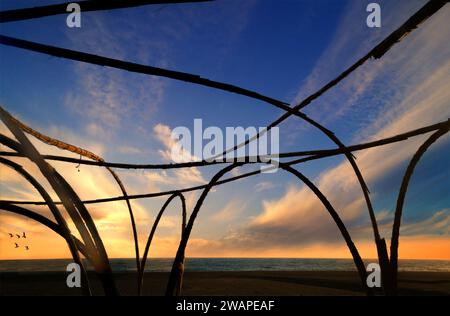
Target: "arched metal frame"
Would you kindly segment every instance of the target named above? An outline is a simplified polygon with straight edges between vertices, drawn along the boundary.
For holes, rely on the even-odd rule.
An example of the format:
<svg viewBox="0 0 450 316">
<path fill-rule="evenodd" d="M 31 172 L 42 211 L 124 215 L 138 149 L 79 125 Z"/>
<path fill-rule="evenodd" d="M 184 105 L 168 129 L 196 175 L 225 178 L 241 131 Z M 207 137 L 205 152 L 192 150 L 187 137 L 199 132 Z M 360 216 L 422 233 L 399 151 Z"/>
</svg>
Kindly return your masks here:
<svg viewBox="0 0 450 316">
<path fill-rule="evenodd" d="M 48 206 L 56 218 L 57 224 L 10 201 L 0 201 L 0 209 L 29 217 L 54 230 L 66 239 L 74 260 L 82 265 L 78 252 L 82 253 L 92 261 L 108 295 L 118 294 L 111 276 L 112 272 L 103 242 L 85 205 L 89 201 L 82 201 L 73 189 L 56 170 L 47 163 L 45 157 L 41 156 L 24 134 L 25 132 L 50 145 L 77 153 L 95 161 L 99 166 L 104 165 L 121 189 L 122 195 L 119 199 L 126 201 L 132 227 L 138 276 L 138 293 L 141 293 L 145 265 L 151 243 L 160 219 L 166 208 L 175 197 L 180 197 L 182 204 L 182 227 L 180 244 L 173 265 L 167 288 L 166 295 L 180 294 L 185 249 L 196 217 L 207 195 L 213 186 L 233 181 L 234 179 L 219 180 L 223 175 L 242 164 L 235 163 L 226 167 L 216 174 L 207 185 L 188 190 L 203 190 L 186 225 L 186 207 L 182 190 L 174 190 L 164 204 L 153 224 L 142 259 L 140 260 L 137 229 L 129 195 L 119 177 L 102 158 L 88 151 L 46 136 L 21 123 L 0 106 L 0 117 L 19 142 L 0 134 L 0 141 L 15 151 L 14 153 L 1 153 L 0 162 L 14 169 L 32 184 L 41 194 L 45 201 L 39 203 Z M 435 141 L 449 131 L 449 121 L 440 128 L 422 145 L 413 157 L 404 175 L 397 202 L 391 242 L 391 259 L 388 255 L 385 242 L 380 236 L 368 189 L 363 176 L 349 148 L 343 144 L 335 134 L 304 114 L 300 110 L 322 95 L 371 58 L 380 58 L 394 45 L 445 5 L 447 1 L 431 0 L 368 53 L 327 84 L 292 108 L 286 103 L 240 87 L 203 78 L 195 75 L 127 62 L 22 40 L 0 35 L 0 44 L 7 45 L 69 59 L 140 73 L 166 77 L 242 95 L 265 102 L 285 111 L 282 116 L 267 126 L 265 132 L 278 125 L 292 115 L 296 116 L 318 129 L 338 146 L 339 154 L 344 154 L 353 169 L 363 193 L 371 222 L 379 260 L 383 275 L 383 284 L 386 294 L 391 295 L 396 294 L 397 286 L 398 241 L 403 206 L 408 186 L 416 165 L 425 152 Z M 292 164 L 325 157 L 318 155 L 279 164 L 282 169 L 295 175 L 315 193 L 332 217 L 344 238 L 352 255 L 364 287 L 366 272 L 361 258 L 337 212 L 317 187 L 297 170 L 291 167 Z M 35 163 L 59 197 L 62 202 L 54 202 L 36 180 L 18 164 L 2 157 L 8 155 L 28 158 Z M 60 8 L 53 6 L 26 9 L 15 12 L 0 12 L 0 23 L 61 13 Z M 72 236 L 63 217 L 57 208 L 56 204 L 62 204 L 75 224 L 83 240 L 81 241 Z M 154 3 L 159 1 L 133 1 L 133 3 L 120 3 L 117 8 Z M 260 137 L 260 132 L 255 137 L 224 152 L 230 152 Z M 103 5 L 95 6 L 91 10 L 112 9 L 116 7 Z M 84 294 L 91 294 L 88 284 Z M 245 176 L 251 176 L 259 173 L 253 172 Z M 170 164 L 161 168 L 173 168 Z M 120 200 L 115 198 L 108 200 Z M 33 202 L 27 204 L 39 204 Z"/>
<path fill-rule="evenodd" d="M 283 163 L 279 163 L 279 167 L 288 172 L 294 175 L 301 181 L 308 186 L 313 193 L 317 196 L 332 218 L 339 229 L 347 245 L 352 256 L 363 286 L 367 293 L 372 294 L 366 283 L 366 279 L 367 275 L 363 261 L 348 232 L 343 222 L 334 208 L 322 192 L 306 177 L 302 173 L 288 165 Z M 173 295 L 177 277 L 180 274 L 178 262 L 183 259 L 185 251 L 194 223 L 207 196 L 214 185 L 222 176 L 236 168 L 244 165 L 244 163 L 235 163 L 224 168 L 214 175 L 213 177 L 201 194 L 194 208 L 184 231 L 183 237 L 179 245 L 169 279 L 166 291 L 166 295 Z"/>
</svg>

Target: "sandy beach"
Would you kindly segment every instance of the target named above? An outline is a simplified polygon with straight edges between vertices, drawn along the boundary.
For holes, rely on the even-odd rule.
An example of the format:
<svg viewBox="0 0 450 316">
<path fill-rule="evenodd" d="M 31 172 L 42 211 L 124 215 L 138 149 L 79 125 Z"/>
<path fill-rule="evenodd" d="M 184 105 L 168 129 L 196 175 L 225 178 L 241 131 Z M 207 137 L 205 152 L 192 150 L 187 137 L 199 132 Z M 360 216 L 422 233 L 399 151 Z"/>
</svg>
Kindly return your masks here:
<svg viewBox="0 0 450 316">
<path fill-rule="evenodd" d="M 219 296 L 223 295 L 250 296 L 280 296 L 284 295 L 293 296 L 303 296 L 314 295 L 325 296 L 334 295 L 343 296 L 363 295 L 357 274 L 353 272 L 340 272 L 282 271 L 256 271 L 250 272 L 241 271 L 237 272 L 186 272 L 184 280 L 183 295 L 191 296 L 202 295 Z M 15 273 L 9 272 L 0 274 L 0 295 L 6 296 L 13 295 L 81 295 L 80 290 L 65 287 L 66 274 L 57 272 Z M 399 275 L 400 295 L 450 295 L 450 272 L 404 272 Z M 167 279 L 169 273 L 159 272 L 150 272 L 145 274 L 144 288 L 143 295 L 163 295 Z M 136 275 L 132 273 L 115 273 L 115 279 L 121 295 L 136 295 Z M 94 295 L 103 295 L 101 287 L 93 274 L 90 278 Z"/>
</svg>

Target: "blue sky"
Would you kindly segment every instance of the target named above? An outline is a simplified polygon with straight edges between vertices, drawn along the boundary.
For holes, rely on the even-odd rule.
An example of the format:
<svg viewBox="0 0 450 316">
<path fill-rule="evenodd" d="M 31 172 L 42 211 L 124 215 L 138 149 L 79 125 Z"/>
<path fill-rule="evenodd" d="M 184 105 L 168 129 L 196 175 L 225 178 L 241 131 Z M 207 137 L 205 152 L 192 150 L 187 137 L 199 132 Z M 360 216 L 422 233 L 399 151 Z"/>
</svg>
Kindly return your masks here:
<svg viewBox="0 0 450 316">
<path fill-rule="evenodd" d="M 238 85 L 293 104 L 319 88 L 362 56 L 422 6 L 426 1 L 379 1 L 382 9 L 382 28 L 370 29 L 365 25 L 367 1 L 237 1 L 229 0 L 203 4 L 157 5 L 124 10 L 82 13 L 82 29 L 68 29 L 64 15 L 0 25 L 1 34 L 124 60 L 198 74 L 208 78 Z M 141 162 L 168 162 L 161 153 L 167 149 L 167 132 L 177 126 L 192 127 L 194 118 L 202 118 L 205 126 L 265 126 L 280 115 L 281 111 L 269 105 L 243 97 L 164 78 L 152 77 L 69 61 L 8 47 L 0 46 L 0 103 L 21 120 L 46 134 L 78 145 L 99 153 L 108 161 Z M 380 60 L 370 61 L 331 91 L 305 109 L 306 113 L 332 130 L 347 144 L 385 137 L 450 118 L 448 84 L 450 77 L 450 48 L 446 43 L 450 10 L 447 6 L 393 49 Z M 307 190 L 289 175 L 279 172 L 274 175 L 264 175 L 222 187 L 210 196 L 199 219 L 192 244 L 192 254 L 199 256 L 243 255 L 292 256 L 315 256 L 319 249 L 341 249 L 342 243 L 327 214 Z M 450 245 L 449 149 L 448 136 L 441 139 L 427 154 L 417 169 L 417 178 L 426 179 L 418 183 L 413 180 L 406 202 L 405 235 L 426 240 L 436 237 Z M 354 177 L 343 159 L 339 157 L 302 165 L 299 169 L 314 180 L 329 196 L 362 246 L 372 237 L 367 231 L 368 219 Z M 424 137 L 357 155 L 362 171 L 367 177 L 375 209 L 383 222 L 390 221 L 402 175 L 409 159 Z M 164 173 L 131 171 L 119 171 L 133 194 L 204 183 L 218 170 L 209 166 L 205 169 Z M 290 118 L 280 126 L 280 151 L 331 148 L 335 146 L 316 130 L 295 118 Z M 82 166 L 80 178 L 73 166 L 56 164 L 71 181 L 83 198 L 103 197 L 117 192 L 102 170 Z M 112 249 L 115 256 L 131 255 L 128 223 L 124 207 L 120 204 L 113 206 L 120 215 L 114 216 L 97 207 L 100 229 L 116 244 L 123 245 L 123 252 Z M 156 255 L 167 256 L 172 250 L 178 231 L 177 204 L 160 231 L 160 242 L 155 250 Z M 135 201 L 142 222 L 140 228 L 143 237 L 163 200 Z M 2 195 L 12 199 L 29 197 L 22 183 L 6 176 L 0 187 Z M 0 5 L 2 10 L 19 7 L 17 1 L 4 0 Z M 27 1 L 27 7 L 51 2 Z M 35 228 L 43 240 L 50 237 Z M 191 205 L 196 200 L 193 194 L 188 200 Z M 8 225 L 22 225 L 17 219 Z M 346 256 L 344 250 L 333 255 Z M 42 150 L 53 151 L 42 145 Z"/>
</svg>

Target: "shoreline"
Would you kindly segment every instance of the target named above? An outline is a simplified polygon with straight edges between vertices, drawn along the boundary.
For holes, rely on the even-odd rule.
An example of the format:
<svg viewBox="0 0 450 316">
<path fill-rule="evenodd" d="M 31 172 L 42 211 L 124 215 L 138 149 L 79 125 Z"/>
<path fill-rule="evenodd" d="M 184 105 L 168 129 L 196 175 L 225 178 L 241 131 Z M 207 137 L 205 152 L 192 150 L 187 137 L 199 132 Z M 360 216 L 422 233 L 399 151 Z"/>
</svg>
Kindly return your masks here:
<svg viewBox="0 0 450 316">
<path fill-rule="evenodd" d="M 190 296 L 314 296 L 356 296 L 365 295 L 362 289 L 360 280 L 356 272 L 330 271 L 232 271 L 220 272 L 216 271 L 200 272 L 189 271 L 185 273 L 183 284 L 183 295 Z M 66 278 L 69 273 L 61 272 L 1 272 L 0 277 L 0 296 L 33 296 L 60 295 L 64 296 L 81 295 L 80 289 L 66 287 Z M 450 296 L 450 272 L 399 272 L 399 295 L 429 295 Z M 165 272 L 145 272 L 143 295 L 163 295 L 169 273 Z M 114 272 L 114 279 L 121 295 L 136 295 L 136 272 Z M 103 295 L 103 290 L 94 272 L 88 272 L 92 290 L 94 295 Z"/>
</svg>

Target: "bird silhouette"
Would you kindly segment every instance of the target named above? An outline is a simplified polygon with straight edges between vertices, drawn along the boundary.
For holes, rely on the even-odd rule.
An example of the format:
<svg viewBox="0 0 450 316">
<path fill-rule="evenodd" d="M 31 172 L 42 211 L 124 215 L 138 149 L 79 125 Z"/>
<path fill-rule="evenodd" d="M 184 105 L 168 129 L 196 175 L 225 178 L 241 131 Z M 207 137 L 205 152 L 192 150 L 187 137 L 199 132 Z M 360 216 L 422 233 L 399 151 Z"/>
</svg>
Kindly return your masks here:
<svg viewBox="0 0 450 316">
<path fill-rule="evenodd" d="M 25 246 L 25 250 L 27 250 L 28 252 L 29 248 L 28 246 L 27 246 Z"/>
<path fill-rule="evenodd" d="M 22 237 L 18 234 L 16 234 L 17 238 L 21 239 L 20 238 Z"/>
<path fill-rule="evenodd" d="M 23 232 L 22 238 L 27 238 L 25 232 Z"/>
<path fill-rule="evenodd" d="M 19 248 L 19 246 L 16 242 L 15 244 L 15 248 Z"/>
<path fill-rule="evenodd" d="M 11 233 L 9 233 L 10 238 L 12 238 L 14 235 Z"/>
</svg>

